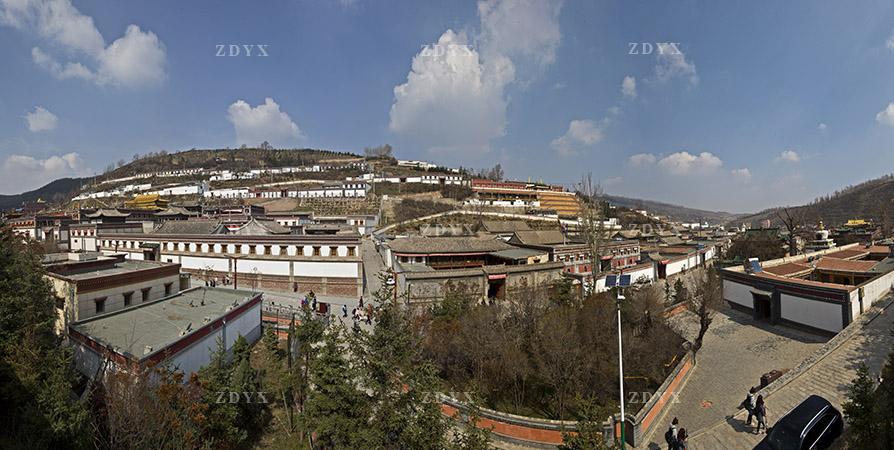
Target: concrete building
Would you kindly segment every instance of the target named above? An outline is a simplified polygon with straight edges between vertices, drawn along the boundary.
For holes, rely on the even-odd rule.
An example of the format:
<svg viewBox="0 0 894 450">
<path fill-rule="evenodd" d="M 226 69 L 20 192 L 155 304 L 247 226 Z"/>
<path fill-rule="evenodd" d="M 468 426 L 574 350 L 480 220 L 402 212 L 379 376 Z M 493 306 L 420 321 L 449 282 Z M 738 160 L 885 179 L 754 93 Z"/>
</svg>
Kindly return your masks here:
<svg viewBox="0 0 894 450">
<path fill-rule="evenodd" d="M 64 330 L 67 324 L 168 296 L 188 287 L 188 278 L 181 281 L 179 264 L 150 261 L 125 260 L 122 254 L 112 257 L 86 253 L 67 253 L 46 255 L 43 261 L 47 278 L 62 301 L 57 307 L 59 315 L 58 330 Z"/>
<path fill-rule="evenodd" d="M 258 220 L 252 216 L 248 222 L 231 229 L 219 220 L 202 220 L 168 221 L 152 232 L 139 235 L 129 233 L 99 232 L 100 251 L 107 254 L 124 253 L 128 259 L 164 261 L 181 264 L 183 271 L 220 280 L 228 279 L 238 286 L 251 286 L 258 289 L 284 292 L 313 291 L 322 295 L 357 298 L 362 292 L 362 273 L 359 235 L 298 235 L 272 221 Z"/>
<path fill-rule="evenodd" d="M 100 378 L 119 370 L 132 370 L 138 367 L 165 364 L 186 374 L 184 380 L 209 362 L 221 341 L 228 352 L 241 334 L 252 344 L 261 337 L 261 312 L 262 294 L 253 291 L 218 288 L 197 287 L 174 295 L 114 312 L 69 324 L 68 335 L 74 349 L 75 367 L 89 378 Z"/>
<path fill-rule="evenodd" d="M 452 292 L 468 295 L 481 301 L 502 301 L 527 289 L 550 286 L 561 278 L 563 264 L 550 262 L 546 251 L 514 247 L 499 239 L 471 237 L 413 237 L 394 239 L 385 245 L 386 265 L 394 271 L 398 292 L 408 295 L 408 302 L 412 304 L 426 304 L 439 301 Z"/>
<path fill-rule="evenodd" d="M 731 306 L 751 313 L 756 321 L 784 324 L 813 331 L 822 334 L 833 334 L 838 332 L 862 314 L 874 303 L 886 295 L 894 284 L 894 259 L 891 247 L 852 244 L 847 246 L 764 262 L 754 260 L 744 267 L 733 267 L 722 269 L 724 299 Z"/>
</svg>

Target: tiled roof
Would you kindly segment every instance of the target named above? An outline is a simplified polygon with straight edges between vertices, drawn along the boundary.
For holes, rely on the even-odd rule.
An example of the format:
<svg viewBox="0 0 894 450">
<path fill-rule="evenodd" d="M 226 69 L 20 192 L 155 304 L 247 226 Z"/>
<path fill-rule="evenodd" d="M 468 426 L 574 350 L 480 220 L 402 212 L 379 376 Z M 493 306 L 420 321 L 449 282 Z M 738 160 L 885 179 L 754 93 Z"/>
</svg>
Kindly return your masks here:
<svg viewBox="0 0 894 450">
<path fill-rule="evenodd" d="M 88 218 L 111 217 L 127 217 L 131 214 L 121 212 L 115 209 L 99 209 L 93 213 L 87 214 L 86 217 Z"/>
<path fill-rule="evenodd" d="M 766 272 L 781 276 L 791 276 L 803 273 L 808 273 L 813 270 L 812 267 L 804 264 L 796 263 L 785 263 L 776 266 L 768 267 L 763 267 L 763 271 Z"/>
<path fill-rule="evenodd" d="M 827 253 L 823 256 L 827 258 L 832 258 L 846 260 L 851 260 L 861 258 L 867 256 L 869 253 L 868 249 L 860 247 L 860 248 L 840 250 L 833 252 Z"/>
<path fill-rule="evenodd" d="M 488 239 L 465 237 L 410 237 L 408 238 L 399 238 L 388 242 L 388 246 L 396 253 L 422 254 L 439 253 L 489 253 L 513 248 L 512 246 L 498 239 Z"/>
<path fill-rule="evenodd" d="M 221 234 L 221 222 L 218 220 L 181 220 L 179 221 L 167 221 L 152 232 L 155 234 L 163 234 L 178 235 L 182 234 L 199 235 Z"/>
<path fill-rule="evenodd" d="M 857 286 L 846 285 L 822 282 L 782 276 L 776 275 L 765 271 L 763 272 L 754 274 L 755 276 L 768 279 L 788 282 L 801 285 L 843 290 L 848 291 L 848 292 L 857 289 Z"/>
<path fill-rule="evenodd" d="M 510 243 L 522 245 L 550 245 L 561 244 L 571 242 L 560 230 L 543 230 L 537 231 L 531 230 L 529 231 L 516 231 L 510 241 Z"/>
<path fill-rule="evenodd" d="M 879 262 L 875 261 L 856 261 L 834 258 L 826 256 L 819 260 L 816 264 L 816 269 L 844 272 L 853 272 L 857 273 L 868 272 Z"/>
</svg>

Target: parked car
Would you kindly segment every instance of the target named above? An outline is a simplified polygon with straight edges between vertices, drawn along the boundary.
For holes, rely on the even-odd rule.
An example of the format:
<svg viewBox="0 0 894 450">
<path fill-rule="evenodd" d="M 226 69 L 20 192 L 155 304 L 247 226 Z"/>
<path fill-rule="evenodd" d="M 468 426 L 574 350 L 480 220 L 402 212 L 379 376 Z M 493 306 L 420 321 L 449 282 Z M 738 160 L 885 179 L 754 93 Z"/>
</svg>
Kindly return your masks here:
<svg viewBox="0 0 894 450">
<path fill-rule="evenodd" d="M 766 437 L 753 450 L 815 450 L 826 449 L 841 435 L 843 428 L 843 419 L 841 413 L 827 400 L 817 395 L 812 395 L 780 418 L 770 430 Z"/>
</svg>

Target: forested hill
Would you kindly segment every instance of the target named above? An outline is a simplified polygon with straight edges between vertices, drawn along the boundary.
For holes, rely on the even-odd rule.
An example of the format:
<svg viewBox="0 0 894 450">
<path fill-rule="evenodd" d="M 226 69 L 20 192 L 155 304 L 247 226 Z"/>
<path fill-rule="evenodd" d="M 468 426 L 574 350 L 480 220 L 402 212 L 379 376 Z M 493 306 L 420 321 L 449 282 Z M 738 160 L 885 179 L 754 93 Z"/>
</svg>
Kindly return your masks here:
<svg viewBox="0 0 894 450">
<path fill-rule="evenodd" d="M 887 215 L 887 220 L 891 221 L 894 205 L 894 175 L 888 175 L 853 186 L 849 186 L 829 195 L 816 199 L 812 203 L 792 208 L 796 212 L 803 215 L 806 223 L 816 223 L 822 219 L 826 225 L 835 226 L 841 224 L 850 219 L 865 219 L 883 223 Z M 756 226 L 759 221 L 769 218 L 774 225 L 778 225 L 777 208 L 762 211 L 756 214 L 739 217 L 736 221 L 746 223 L 751 222 Z"/>
<path fill-rule="evenodd" d="M 40 188 L 19 194 L 5 195 L 0 195 L 0 210 L 17 208 L 21 206 L 23 202 L 32 202 L 40 199 L 52 203 L 61 203 L 67 200 L 80 190 L 82 185 L 88 182 L 88 178 L 62 178 L 51 182 Z"/>
</svg>

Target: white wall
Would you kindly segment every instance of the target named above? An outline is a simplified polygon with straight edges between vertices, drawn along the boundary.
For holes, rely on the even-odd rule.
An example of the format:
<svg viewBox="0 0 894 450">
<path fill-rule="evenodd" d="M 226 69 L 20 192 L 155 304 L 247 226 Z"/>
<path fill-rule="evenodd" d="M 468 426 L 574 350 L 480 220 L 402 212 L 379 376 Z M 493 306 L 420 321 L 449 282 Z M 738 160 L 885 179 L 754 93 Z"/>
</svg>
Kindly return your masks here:
<svg viewBox="0 0 894 450">
<path fill-rule="evenodd" d="M 294 274 L 297 276 L 332 277 L 347 277 L 354 278 L 359 276 L 359 263 L 355 262 L 341 262 L 337 263 L 296 261 L 294 264 Z"/>
<path fill-rule="evenodd" d="M 781 294 L 780 302 L 781 318 L 816 328 L 833 332 L 839 332 L 842 328 L 842 310 L 840 305 L 831 303 L 802 298 L 786 294 Z"/>
<path fill-rule="evenodd" d="M 751 292 L 754 288 L 748 285 L 738 283 L 728 280 L 723 280 L 723 293 L 724 299 L 749 308 L 753 308 L 753 298 Z"/>
</svg>

